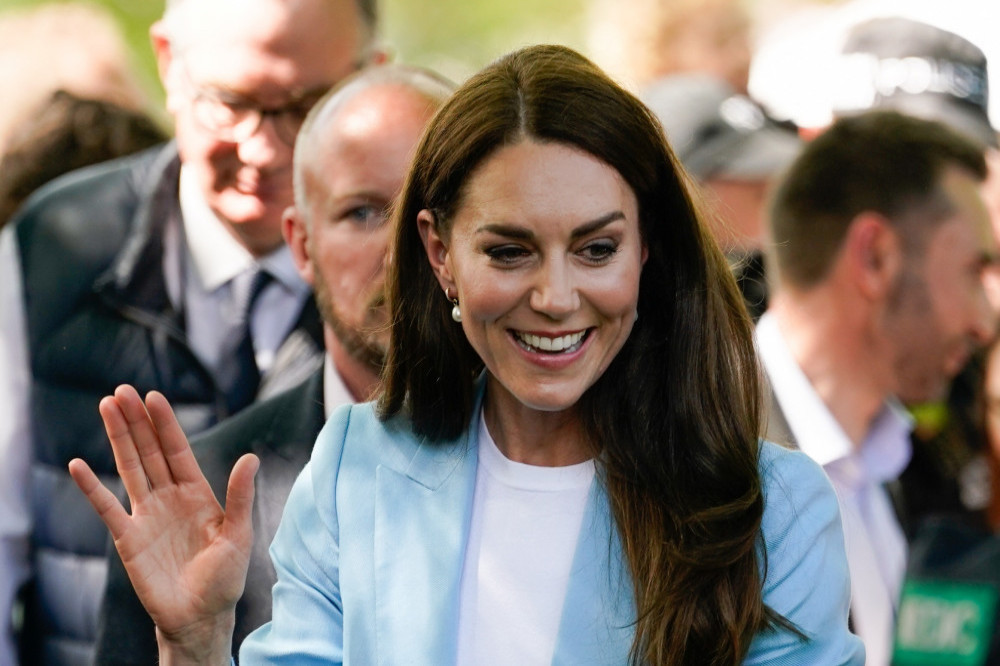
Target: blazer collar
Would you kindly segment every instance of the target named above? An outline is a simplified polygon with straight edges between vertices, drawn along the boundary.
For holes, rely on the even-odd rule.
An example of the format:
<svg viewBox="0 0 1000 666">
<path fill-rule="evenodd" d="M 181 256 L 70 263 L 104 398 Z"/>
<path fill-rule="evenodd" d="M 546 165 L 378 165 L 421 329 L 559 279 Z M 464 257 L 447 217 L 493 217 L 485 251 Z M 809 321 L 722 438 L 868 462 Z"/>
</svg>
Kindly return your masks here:
<svg viewBox="0 0 1000 666">
<path fill-rule="evenodd" d="M 383 464 L 376 473 L 374 560 L 377 663 L 445 664 L 455 662 L 456 635 L 460 582 L 468 536 L 478 459 L 476 421 L 480 412 L 485 381 L 479 380 L 473 422 L 457 440 L 445 443 L 419 442 L 415 451 L 401 467 Z"/>
<path fill-rule="evenodd" d="M 377 663 L 443 664 L 456 662 L 460 585 L 468 539 L 478 459 L 478 426 L 485 387 L 484 378 L 479 378 L 472 423 L 458 440 L 440 445 L 421 441 L 403 469 L 383 464 L 376 473 L 374 560 Z M 589 496 L 564 607 L 553 664 L 621 664 L 625 659 L 633 636 L 635 613 L 631 582 L 622 563 L 620 543 L 611 516 L 603 485 L 596 477 Z"/>
</svg>

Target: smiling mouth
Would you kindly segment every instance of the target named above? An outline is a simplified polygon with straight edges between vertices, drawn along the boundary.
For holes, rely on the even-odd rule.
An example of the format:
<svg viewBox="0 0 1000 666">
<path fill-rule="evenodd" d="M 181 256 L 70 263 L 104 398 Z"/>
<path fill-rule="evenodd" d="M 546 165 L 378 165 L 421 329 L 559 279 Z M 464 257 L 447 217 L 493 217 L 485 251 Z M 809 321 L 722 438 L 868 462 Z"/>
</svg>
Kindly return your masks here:
<svg viewBox="0 0 1000 666">
<path fill-rule="evenodd" d="M 576 352 L 583 344 L 592 329 L 587 329 L 576 333 L 553 337 L 542 336 L 515 331 L 511 331 L 514 338 L 521 347 L 527 351 L 534 353 L 559 354 Z"/>
</svg>

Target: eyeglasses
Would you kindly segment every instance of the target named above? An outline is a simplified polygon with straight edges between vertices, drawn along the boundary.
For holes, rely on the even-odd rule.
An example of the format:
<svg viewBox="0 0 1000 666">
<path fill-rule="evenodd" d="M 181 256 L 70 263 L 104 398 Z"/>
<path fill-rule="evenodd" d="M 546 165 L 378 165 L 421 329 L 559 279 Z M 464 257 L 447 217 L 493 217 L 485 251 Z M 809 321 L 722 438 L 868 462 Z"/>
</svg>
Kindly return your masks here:
<svg viewBox="0 0 1000 666">
<path fill-rule="evenodd" d="M 282 106 L 271 108 L 263 108 L 248 101 L 231 101 L 223 99 L 216 94 L 195 88 L 192 101 L 192 113 L 195 120 L 205 129 L 223 141 L 237 143 L 248 140 L 259 130 L 265 118 L 270 119 L 278 137 L 288 145 L 294 145 L 296 137 L 309 111 L 323 96 L 328 89 L 324 88 L 309 92 Z"/>
</svg>

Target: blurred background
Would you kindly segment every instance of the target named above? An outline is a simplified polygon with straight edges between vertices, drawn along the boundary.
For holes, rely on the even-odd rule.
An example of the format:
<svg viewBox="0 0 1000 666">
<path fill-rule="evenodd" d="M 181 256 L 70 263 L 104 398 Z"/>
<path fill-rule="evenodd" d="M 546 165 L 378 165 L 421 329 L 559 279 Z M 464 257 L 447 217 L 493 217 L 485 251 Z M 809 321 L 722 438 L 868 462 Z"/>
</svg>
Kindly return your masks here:
<svg viewBox="0 0 1000 666">
<path fill-rule="evenodd" d="M 382 39 L 397 60 L 429 66 L 459 81 L 502 53 L 522 45 L 541 42 L 563 43 L 584 52 L 629 87 L 639 87 L 653 76 L 645 62 L 655 48 L 655 37 L 644 33 L 657 24 L 656 13 L 687 11 L 696 6 L 738 6 L 749 19 L 749 91 L 776 116 L 809 128 L 825 125 L 829 118 L 830 68 L 845 29 L 861 19 L 882 14 L 899 14 L 930 23 L 964 36 L 984 50 L 991 62 L 1000 58 L 1000 40 L 995 33 L 1000 21 L 1000 2 L 993 0 L 517 0 L 381 0 Z M 120 26 L 142 87 L 156 108 L 162 100 L 148 41 L 148 27 L 162 12 L 163 0 L 87 0 L 106 10 Z M 52 4 L 52 0 L 0 0 L 0 16 L 42 4 Z M 7 41 L 0 29 L 0 66 L 25 67 L 25 63 L 4 63 Z M 994 94 L 990 112 L 997 126 L 999 97 Z M 714 39 L 724 42 L 729 38 L 723 29 Z M 11 57 L 26 58 L 23 49 Z"/>
</svg>

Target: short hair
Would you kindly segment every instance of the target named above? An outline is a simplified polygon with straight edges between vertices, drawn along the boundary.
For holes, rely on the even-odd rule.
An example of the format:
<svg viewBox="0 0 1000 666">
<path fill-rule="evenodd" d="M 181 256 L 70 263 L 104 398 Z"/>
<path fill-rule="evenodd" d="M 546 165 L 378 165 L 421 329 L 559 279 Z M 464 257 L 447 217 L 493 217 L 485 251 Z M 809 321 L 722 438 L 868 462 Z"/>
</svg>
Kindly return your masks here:
<svg viewBox="0 0 1000 666">
<path fill-rule="evenodd" d="M 104 101 L 84 99 L 60 89 L 29 119 L 14 127 L 14 132 L 0 163 L 0 228 L 27 197 L 44 184 L 68 171 L 134 153 L 166 141 L 169 137 L 147 114 Z"/>
<path fill-rule="evenodd" d="M 815 286 L 827 275 L 854 219 L 866 211 L 880 214 L 899 227 L 905 226 L 903 237 L 908 248 L 918 250 L 925 235 L 924 227 L 944 218 L 950 210 L 950 204 L 942 201 L 938 187 L 942 173 L 949 166 L 961 167 L 980 181 L 986 177 L 986 165 L 981 147 L 943 124 L 890 111 L 871 111 L 859 115 L 842 118 L 807 145 L 785 174 L 770 201 L 771 252 L 779 283 L 804 288 Z"/>
<path fill-rule="evenodd" d="M 326 125 L 341 108 L 360 94 L 371 89 L 386 86 L 403 88 L 427 100 L 432 108 L 440 107 L 456 88 L 454 83 L 433 71 L 421 67 L 391 63 L 371 66 L 358 71 L 337 84 L 321 98 L 309 112 L 297 136 L 294 154 L 293 176 L 295 205 L 301 211 L 307 210 L 305 179 L 305 174 L 315 140 L 312 134 L 315 127 Z"/>
</svg>

